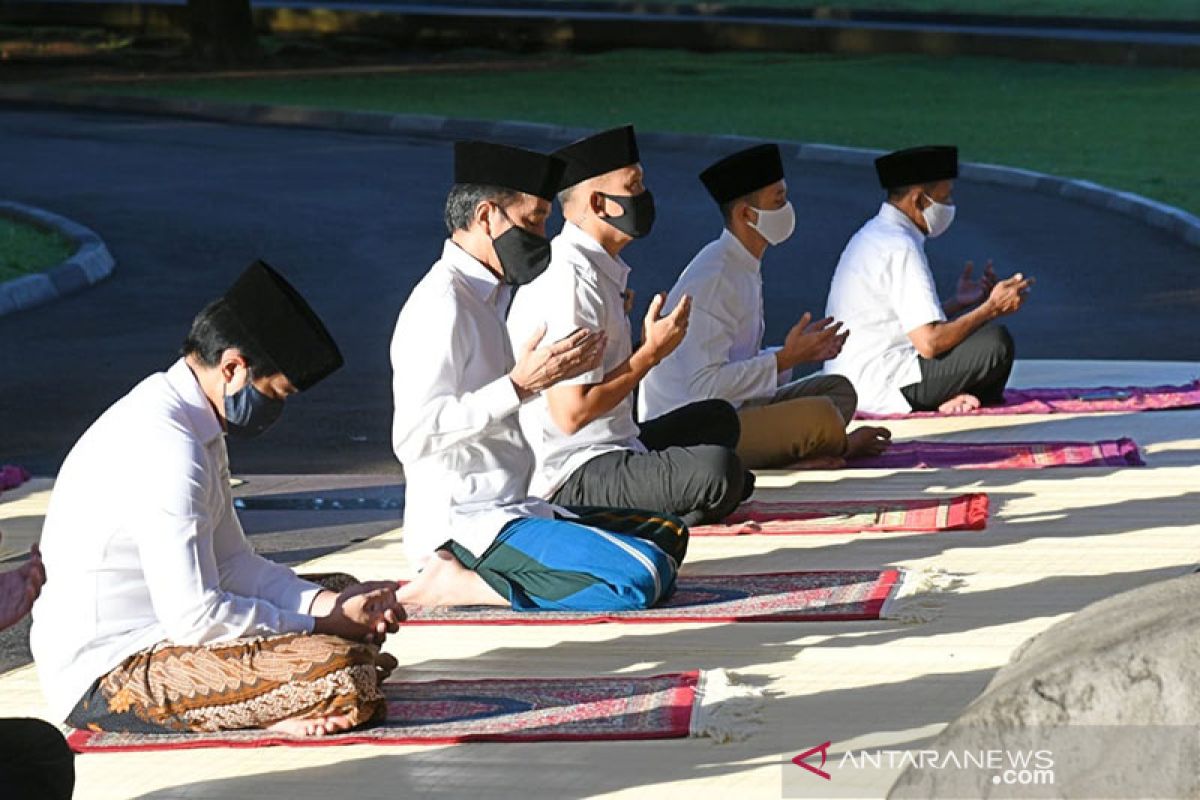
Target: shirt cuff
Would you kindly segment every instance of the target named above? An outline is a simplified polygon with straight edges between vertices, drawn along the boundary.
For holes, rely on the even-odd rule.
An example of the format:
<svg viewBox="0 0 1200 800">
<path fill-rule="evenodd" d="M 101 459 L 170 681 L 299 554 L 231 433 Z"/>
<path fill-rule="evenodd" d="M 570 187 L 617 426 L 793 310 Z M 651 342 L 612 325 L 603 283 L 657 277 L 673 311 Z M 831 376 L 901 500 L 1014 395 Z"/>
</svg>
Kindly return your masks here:
<svg viewBox="0 0 1200 800">
<path fill-rule="evenodd" d="M 315 618 L 308 614 L 285 611 L 280 611 L 280 633 L 312 633 L 315 626 Z"/>
<path fill-rule="evenodd" d="M 521 404 L 516 388 L 509 376 L 505 374 L 491 383 L 483 387 L 476 392 L 476 396 L 490 419 L 494 421 L 502 419 L 515 412 Z"/>
<path fill-rule="evenodd" d="M 305 614 L 310 613 L 313 602 L 322 589 L 318 584 L 296 577 L 288 584 L 281 597 L 271 598 L 271 602 L 284 611 Z"/>
</svg>

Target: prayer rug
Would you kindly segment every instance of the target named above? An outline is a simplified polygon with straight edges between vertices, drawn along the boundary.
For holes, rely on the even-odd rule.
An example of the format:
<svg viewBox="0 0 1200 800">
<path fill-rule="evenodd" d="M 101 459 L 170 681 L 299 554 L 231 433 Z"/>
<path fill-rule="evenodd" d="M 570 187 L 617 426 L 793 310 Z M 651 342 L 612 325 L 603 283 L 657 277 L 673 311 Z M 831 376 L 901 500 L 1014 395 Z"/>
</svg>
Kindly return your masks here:
<svg viewBox="0 0 1200 800">
<path fill-rule="evenodd" d="M 723 536 L 757 534 L 786 535 L 879 532 L 920 532 L 984 530 L 989 512 L 989 499 L 985 493 L 972 493 L 953 497 L 883 500 L 774 502 L 748 502 L 739 507 L 721 524 L 690 527 L 690 536 Z"/>
<path fill-rule="evenodd" d="M 548 624 L 726 622 L 836 621 L 880 619 L 889 601 L 901 587 L 902 570 L 897 569 L 806 571 L 739 575 L 679 575 L 675 593 L 668 601 L 654 608 L 636 611 L 570 611 L 548 610 L 515 611 L 499 607 L 467 607 L 424 609 L 416 612 L 403 624 L 482 624 L 511 625 Z"/>
<path fill-rule="evenodd" d="M 1051 414 L 1058 413 L 1081 414 L 1115 412 L 1138 412 L 1158 410 L 1190 408 L 1200 406 L 1200 379 L 1189 384 L 1146 387 L 1132 386 L 1118 387 L 1052 388 L 1011 389 L 1005 392 L 1005 404 L 998 406 L 985 407 L 964 415 L 945 415 L 938 412 L 914 412 L 906 414 L 874 414 L 859 411 L 856 418 L 870 420 L 921 418 L 947 416 Z"/>
<path fill-rule="evenodd" d="M 853 468 L 910 469 L 916 468 L 1003 469 L 1036 469 L 1058 467 L 1144 466 L 1136 444 L 1129 438 L 1093 442 L 933 442 L 917 440 L 895 443 L 882 455 L 850 460 L 846 466 Z"/>
<path fill-rule="evenodd" d="M 736 712 L 743 720 L 761 706 L 761 692 L 736 685 L 723 670 L 666 674 L 650 677 L 627 676 L 450 680 L 384 683 L 388 714 L 385 720 L 350 732 L 315 738 L 290 737 L 262 730 L 240 730 L 215 733 L 145 734 L 73 731 L 67 741 L 76 752 L 87 753 L 224 747 L 245 748 L 272 746 L 323 746 L 357 744 L 398 745 L 439 745 L 466 742 L 516 742 L 637 740 L 709 736 L 723 739 L 739 733 L 729 724 Z"/>
</svg>

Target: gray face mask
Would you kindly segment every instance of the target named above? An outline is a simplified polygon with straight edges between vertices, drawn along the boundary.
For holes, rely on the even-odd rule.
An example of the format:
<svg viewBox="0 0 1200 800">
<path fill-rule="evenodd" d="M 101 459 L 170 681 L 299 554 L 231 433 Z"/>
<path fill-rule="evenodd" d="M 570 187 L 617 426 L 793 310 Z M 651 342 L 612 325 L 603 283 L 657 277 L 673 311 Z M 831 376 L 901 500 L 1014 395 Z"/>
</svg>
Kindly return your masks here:
<svg viewBox="0 0 1200 800">
<path fill-rule="evenodd" d="M 224 399 L 224 407 L 228 434 L 235 438 L 252 438 L 261 434 L 277 421 L 283 410 L 284 401 L 264 395 L 248 380 L 244 387 L 231 395 L 227 394 Z"/>
</svg>

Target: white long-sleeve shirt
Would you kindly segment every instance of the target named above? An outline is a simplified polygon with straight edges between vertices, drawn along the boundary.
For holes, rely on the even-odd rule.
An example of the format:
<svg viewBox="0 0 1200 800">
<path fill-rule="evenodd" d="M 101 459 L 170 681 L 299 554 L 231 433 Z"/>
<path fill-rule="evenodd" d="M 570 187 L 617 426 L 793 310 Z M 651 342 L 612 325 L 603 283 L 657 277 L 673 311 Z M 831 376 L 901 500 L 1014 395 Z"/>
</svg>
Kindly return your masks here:
<svg viewBox="0 0 1200 800">
<path fill-rule="evenodd" d="M 181 359 L 166 372 L 152 375 L 106 411 L 72 448 L 56 480 L 40 541 L 48 580 L 34 608 L 30 642 L 45 697 L 53 717 L 63 720 L 94 682 L 131 655 L 162 641 L 192 646 L 247 636 L 312 631 L 314 619 L 307 613 L 320 588 L 297 577 L 290 569 L 257 556 L 247 540 L 232 506 L 227 452 L 221 425 L 188 365 Z"/>
<path fill-rule="evenodd" d="M 589 385 L 603 383 L 604 377 L 632 355 L 631 327 L 624 309 L 624 294 L 630 269 L 621 258 L 609 255 L 600 244 L 575 224 L 568 222 L 552 242 L 552 261 L 544 274 L 517 292 L 508 316 L 508 332 L 514 347 L 524 344 L 542 322 L 548 326 L 543 344 L 560 340 L 581 327 L 607 333 L 607 342 L 601 365 L 559 385 Z M 647 451 L 638 438 L 640 431 L 634 419 L 634 404 L 632 394 L 573 434 L 566 434 L 554 421 L 544 393 L 523 406 L 519 421 L 536 457 L 536 466 L 529 493 L 548 499 L 579 467 L 601 454 L 620 450 Z"/>
<path fill-rule="evenodd" d="M 408 556 L 419 565 L 450 539 L 481 557 L 507 522 L 524 516 L 553 517 L 556 508 L 526 495 L 535 460 L 521 431 L 516 413 L 521 404 L 508 374 L 515 364 L 502 317 L 512 292 L 487 268 L 451 241 L 446 241 L 442 256 L 414 289 L 400 313 L 391 344 L 394 395 L 393 448 L 407 476 L 404 543 Z"/>
<path fill-rule="evenodd" d="M 925 234 L 901 211 L 885 201 L 878 215 L 867 222 L 849 241 L 842 254 L 832 280 L 826 314 L 845 323 L 851 334 L 837 359 L 826 362 L 824 372 L 846 376 L 857 390 L 860 410 L 875 413 L 906 413 L 913 410 L 899 389 L 922 380 L 918 354 L 907 334 L 929 323 L 944 322 L 946 318 L 924 250 Z"/>
<path fill-rule="evenodd" d="M 761 263 L 726 229 L 718 239 L 703 247 L 686 267 L 668 296 L 666 308 L 672 310 L 686 293 L 693 299 L 688 331 L 678 348 L 652 369 L 641 383 L 638 404 L 640 421 L 646 422 L 692 402 L 710 399 L 725 399 L 737 407 L 750 400 L 770 399 L 783 381 L 790 380 L 791 371 L 778 372 L 774 348 L 763 350 L 764 324 Z"/>
</svg>

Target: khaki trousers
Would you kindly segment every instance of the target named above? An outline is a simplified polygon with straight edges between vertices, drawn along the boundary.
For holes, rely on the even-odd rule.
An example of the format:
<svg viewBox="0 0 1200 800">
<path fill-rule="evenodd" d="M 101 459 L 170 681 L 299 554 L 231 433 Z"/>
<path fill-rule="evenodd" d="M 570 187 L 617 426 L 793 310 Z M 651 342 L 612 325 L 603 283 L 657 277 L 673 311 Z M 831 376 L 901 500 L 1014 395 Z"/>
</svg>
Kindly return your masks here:
<svg viewBox="0 0 1200 800">
<path fill-rule="evenodd" d="M 806 458 L 843 455 L 846 448 L 846 427 L 853 418 L 857 403 L 857 395 L 850 381 L 843 377 L 834 375 L 815 375 L 781 386 L 770 400 L 747 402 L 738 413 L 742 428 L 737 452 L 748 469 L 762 469 L 784 467 Z"/>
</svg>

